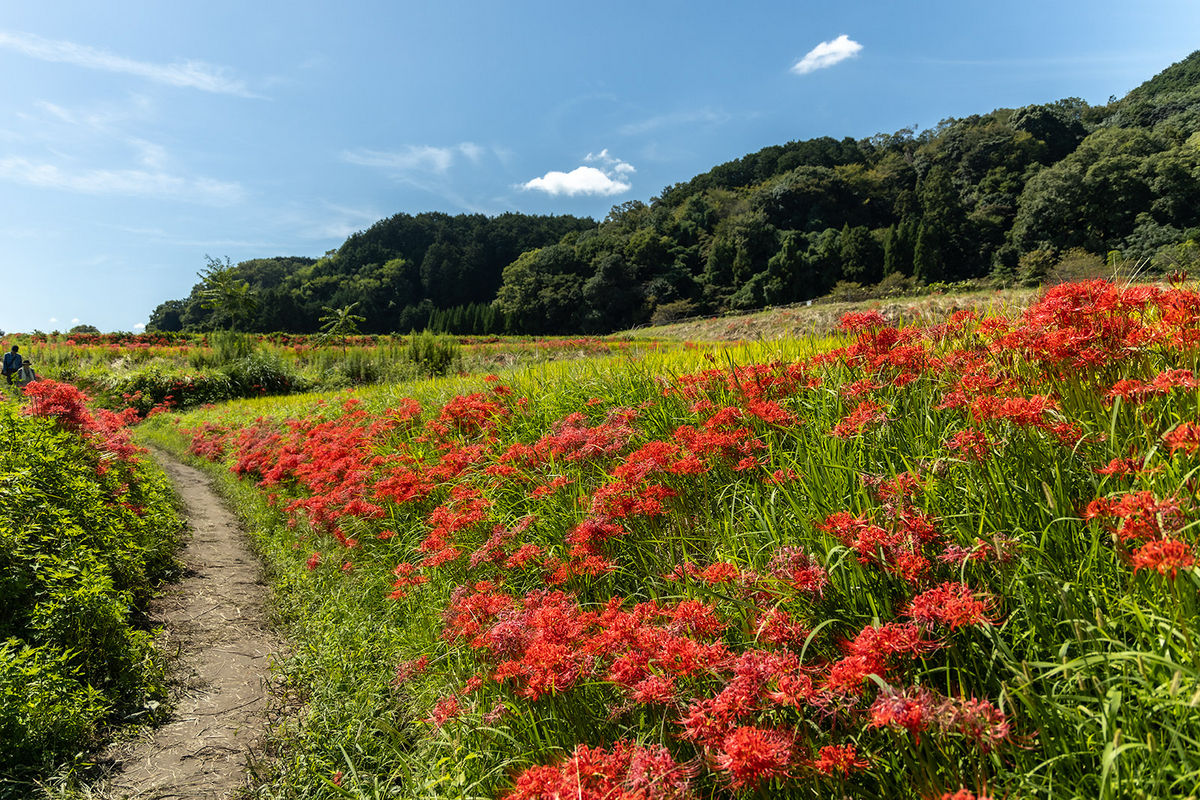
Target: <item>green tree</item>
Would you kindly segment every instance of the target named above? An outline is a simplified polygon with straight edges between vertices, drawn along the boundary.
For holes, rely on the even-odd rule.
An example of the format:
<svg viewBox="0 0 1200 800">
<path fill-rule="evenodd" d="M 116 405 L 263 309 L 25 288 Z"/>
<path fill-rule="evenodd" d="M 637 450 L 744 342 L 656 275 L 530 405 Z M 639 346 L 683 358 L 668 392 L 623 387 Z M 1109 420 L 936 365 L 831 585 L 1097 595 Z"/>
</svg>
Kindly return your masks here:
<svg viewBox="0 0 1200 800">
<path fill-rule="evenodd" d="M 358 323 L 364 322 L 366 318 L 352 313 L 359 303 L 353 303 L 338 309 L 325 307 L 326 315 L 322 316 L 319 321 L 323 323 L 320 334 L 317 338 L 318 343 L 323 346 L 327 345 L 336 340 L 341 340 L 345 352 L 345 338 L 359 334 Z"/>
<path fill-rule="evenodd" d="M 248 283 L 238 276 L 238 268 L 232 264 L 227 255 L 224 262 L 206 255 L 207 267 L 197 274 L 201 279 L 200 297 L 202 307 L 217 312 L 218 320 L 229 319 L 230 331 L 235 331 L 239 322 L 243 322 L 257 309 L 257 301 Z"/>
<path fill-rule="evenodd" d="M 875 284 L 883 277 L 884 250 L 870 230 L 866 226 L 851 227 L 847 224 L 843 229 L 840 243 L 843 278 L 865 285 Z"/>
</svg>

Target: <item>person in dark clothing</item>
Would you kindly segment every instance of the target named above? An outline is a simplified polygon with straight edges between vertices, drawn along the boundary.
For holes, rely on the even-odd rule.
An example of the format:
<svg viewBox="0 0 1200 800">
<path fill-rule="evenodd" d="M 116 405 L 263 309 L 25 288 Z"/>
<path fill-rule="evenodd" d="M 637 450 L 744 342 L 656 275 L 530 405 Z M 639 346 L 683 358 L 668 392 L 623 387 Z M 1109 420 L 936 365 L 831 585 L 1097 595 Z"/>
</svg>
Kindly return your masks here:
<svg viewBox="0 0 1200 800">
<path fill-rule="evenodd" d="M 23 365 L 23 360 L 17 345 L 13 345 L 10 352 L 4 354 L 2 373 L 10 387 L 13 383 L 13 376 L 20 370 Z"/>
</svg>

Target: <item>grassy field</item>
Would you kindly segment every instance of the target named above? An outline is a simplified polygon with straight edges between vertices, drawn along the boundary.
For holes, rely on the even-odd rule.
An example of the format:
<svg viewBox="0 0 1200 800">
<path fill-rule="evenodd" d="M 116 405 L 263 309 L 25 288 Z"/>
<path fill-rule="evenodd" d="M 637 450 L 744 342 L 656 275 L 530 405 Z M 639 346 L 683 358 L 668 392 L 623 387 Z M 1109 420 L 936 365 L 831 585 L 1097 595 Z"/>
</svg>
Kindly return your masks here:
<svg viewBox="0 0 1200 800">
<path fill-rule="evenodd" d="M 260 797 L 1041 797 L 1181 797 L 1200 792 L 1200 662 L 1197 657 L 1196 470 L 1200 457 L 1197 369 L 1200 299 L 1193 286 L 1121 287 L 1095 282 L 1054 287 L 1018 314 L 953 310 L 897 326 L 880 310 L 848 313 L 832 335 L 774 338 L 737 346 L 666 348 L 308 396 L 268 397 L 156 417 L 141 426 L 145 436 L 211 463 L 248 519 L 275 582 L 276 613 L 295 644 L 281 671 L 276 757 L 257 766 Z"/>
</svg>

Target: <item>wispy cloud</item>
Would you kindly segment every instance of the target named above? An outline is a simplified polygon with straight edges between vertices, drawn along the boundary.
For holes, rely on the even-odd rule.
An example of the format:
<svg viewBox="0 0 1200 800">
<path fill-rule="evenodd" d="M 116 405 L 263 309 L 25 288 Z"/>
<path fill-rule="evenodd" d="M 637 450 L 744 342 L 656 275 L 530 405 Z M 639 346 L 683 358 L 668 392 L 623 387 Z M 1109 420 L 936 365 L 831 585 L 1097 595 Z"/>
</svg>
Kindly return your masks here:
<svg viewBox="0 0 1200 800">
<path fill-rule="evenodd" d="M 452 167 L 460 154 L 473 162 L 478 163 L 484 152 L 483 148 L 468 141 L 452 147 L 442 147 L 409 145 L 399 151 L 381 151 L 365 149 L 343 151 L 342 158 L 346 162 L 363 166 L 376 167 L 401 172 L 417 171 L 421 172 L 444 173 Z"/>
<path fill-rule="evenodd" d="M 521 189 L 541 191 L 554 196 L 596 195 L 609 196 L 624 193 L 633 188 L 627 177 L 636 171 L 633 166 L 612 156 L 605 149 L 597 154 L 590 153 L 584 158 L 585 162 L 602 164 L 600 168 L 589 166 L 581 166 L 569 172 L 553 171 L 520 185 Z"/>
<path fill-rule="evenodd" d="M 161 64 L 134 60 L 85 45 L 65 41 L 53 40 L 26 33 L 0 31 L 0 46 L 43 61 L 66 63 L 90 69 L 133 75 L 167 85 L 246 97 L 256 97 L 243 81 L 230 76 L 228 69 L 198 61 L 187 61 L 170 64 Z"/>
<path fill-rule="evenodd" d="M 706 124 L 722 124 L 733 118 L 726 112 L 709 109 L 694 110 L 661 115 L 645 120 L 624 125 L 619 128 L 618 132 L 623 135 L 637 135 L 663 128 L 701 123 Z"/>
<path fill-rule="evenodd" d="M 165 173 L 142 170 L 109 170 L 97 169 L 72 172 L 51 164 L 36 164 L 22 158 L 0 159 L 0 179 L 31 186 L 69 191 L 82 194 L 152 197 L 221 206 L 231 205 L 243 199 L 244 191 L 240 184 L 205 178 L 183 178 Z"/>
<path fill-rule="evenodd" d="M 844 33 L 832 41 L 822 42 L 810 51 L 790 69 L 793 73 L 806 74 L 816 70 L 832 66 L 846 59 L 856 56 L 864 48 L 861 44 L 850 39 Z"/>
</svg>

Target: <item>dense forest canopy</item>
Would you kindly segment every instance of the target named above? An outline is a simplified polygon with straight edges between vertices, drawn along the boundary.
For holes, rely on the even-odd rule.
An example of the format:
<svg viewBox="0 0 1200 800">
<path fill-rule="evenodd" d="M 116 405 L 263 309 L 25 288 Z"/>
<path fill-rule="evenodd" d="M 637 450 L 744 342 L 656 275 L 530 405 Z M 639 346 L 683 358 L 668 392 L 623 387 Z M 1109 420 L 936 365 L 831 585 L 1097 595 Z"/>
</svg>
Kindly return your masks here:
<svg viewBox="0 0 1200 800">
<path fill-rule="evenodd" d="M 633 200 L 615 207 L 601 223 L 569 216 L 398 214 L 354 235 L 326 257 L 257 259 L 240 263 L 233 274 L 256 300 L 242 327 L 257 331 L 315 332 L 327 310 L 354 305 L 365 333 L 400 332 L 430 326 L 459 333 L 604 333 L 652 320 L 801 301 L 825 294 L 841 281 L 870 286 L 885 280 L 926 284 L 992 277 L 998 283 L 1035 282 L 1062 259 L 1120 257 L 1157 269 L 1197 260 L 1200 238 L 1200 55 L 1199 50 L 1117 100 L 1097 107 L 1075 98 L 944 121 L 931 130 L 908 129 L 859 140 L 823 137 L 765 148 L 669 187 L 647 202 Z M 226 324 L 220 309 L 206 302 L 203 280 L 187 299 L 162 303 L 150 318 L 149 330 L 202 330 Z"/>
</svg>

